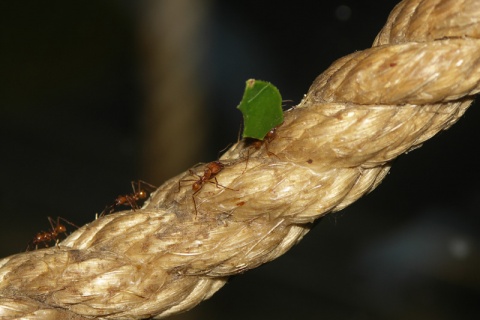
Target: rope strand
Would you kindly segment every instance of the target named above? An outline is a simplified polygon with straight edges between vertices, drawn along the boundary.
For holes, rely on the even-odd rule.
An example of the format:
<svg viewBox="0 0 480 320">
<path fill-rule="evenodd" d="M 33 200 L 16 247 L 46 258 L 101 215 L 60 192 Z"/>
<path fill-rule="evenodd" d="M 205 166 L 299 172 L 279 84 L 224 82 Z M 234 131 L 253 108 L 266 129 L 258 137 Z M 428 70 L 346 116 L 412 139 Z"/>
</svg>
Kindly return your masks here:
<svg viewBox="0 0 480 320">
<path fill-rule="evenodd" d="M 475 39 L 480 33 L 480 5 L 478 1 L 408 0 L 397 5 L 371 48 L 340 59 L 316 79 L 301 103 L 285 113 L 285 122 L 276 129 L 276 137 L 258 149 L 241 140 L 221 157 L 222 168 L 213 179 L 206 179 L 193 191 L 191 182 L 201 176 L 208 164 L 197 167 L 166 181 L 140 210 L 120 212 L 105 216 L 77 230 L 56 247 L 14 255 L 0 260 L 0 319 L 83 319 L 95 317 L 105 319 L 139 319 L 149 317 L 160 318 L 190 309 L 223 286 L 228 277 L 256 267 L 280 256 L 301 240 L 312 226 L 312 222 L 330 212 L 341 210 L 376 187 L 386 175 L 394 158 L 417 147 L 440 131 L 448 128 L 462 116 L 479 90 L 480 41 Z"/>
</svg>

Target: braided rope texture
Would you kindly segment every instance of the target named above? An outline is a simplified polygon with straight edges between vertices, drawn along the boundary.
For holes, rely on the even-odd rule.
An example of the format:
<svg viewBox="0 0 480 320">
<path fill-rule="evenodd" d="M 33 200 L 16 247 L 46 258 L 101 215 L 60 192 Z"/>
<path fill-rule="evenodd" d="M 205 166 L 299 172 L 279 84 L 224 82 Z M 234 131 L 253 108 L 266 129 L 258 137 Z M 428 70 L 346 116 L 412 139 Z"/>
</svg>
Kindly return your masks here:
<svg viewBox="0 0 480 320">
<path fill-rule="evenodd" d="M 98 219 L 80 228 L 55 247 L 18 254 L 0 260 L 0 319 L 140 319 L 150 317 L 161 318 L 190 309 L 222 287 L 228 278 L 277 258 L 302 239 L 312 226 L 312 222 L 328 213 L 340 210 L 375 188 L 387 174 L 392 160 L 401 154 L 418 147 L 426 140 L 455 123 L 464 113 L 480 88 L 480 0 L 406 0 L 396 6 L 371 48 L 341 58 L 316 79 L 300 104 L 286 112 L 284 123 L 276 129 L 276 137 L 257 149 L 241 140 L 221 157 L 223 168 L 215 177 L 203 183 L 199 191 L 192 190 L 192 185 L 204 172 L 208 164 L 196 167 L 165 182 L 140 210 L 115 213 Z"/>
</svg>

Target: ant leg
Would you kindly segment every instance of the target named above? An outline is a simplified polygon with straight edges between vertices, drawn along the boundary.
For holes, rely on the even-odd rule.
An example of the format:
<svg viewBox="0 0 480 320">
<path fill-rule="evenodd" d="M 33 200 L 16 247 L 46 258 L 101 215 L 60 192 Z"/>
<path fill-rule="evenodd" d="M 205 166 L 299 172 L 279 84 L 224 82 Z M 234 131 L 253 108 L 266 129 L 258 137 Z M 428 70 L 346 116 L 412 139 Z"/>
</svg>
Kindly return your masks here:
<svg viewBox="0 0 480 320">
<path fill-rule="evenodd" d="M 195 219 L 197 218 L 198 212 L 195 198 L 195 194 L 196 193 L 192 194 L 192 198 L 195 210 Z"/>
<path fill-rule="evenodd" d="M 195 182 L 198 180 L 187 179 L 183 179 L 178 181 L 178 190 L 176 191 L 177 193 L 180 192 L 181 187 L 181 183 L 186 182 Z M 201 176 L 197 174 L 193 171 L 193 170 L 189 169 L 189 171 L 190 175 L 198 177 L 200 180 Z"/>
<path fill-rule="evenodd" d="M 237 143 L 240 142 L 241 138 L 242 126 L 241 123 L 239 129 L 237 136 Z"/>
<path fill-rule="evenodd" d="M 55 229 L 52 218 L 50 216 L 46 217 L 48 218 L 51 228 L 51 231 L 54 231 Z M 59 222 L 59 217 L 57 217 L 57 221 L 55 226 L 58 226 Z"/>
<path fill-rule="evenodd" d="M 138 181 L 138 186 L 136 189 L 135 185 L 135 181 L 131 181 L 131 186 L 134 193 L 134 194 L 138 192 L 139 189 L 140 191 L 140 183 L 138 179 L 137 183 Z"/>
<path fill-rule="evenodd" d="M 192 200 L 194 205 L 195 213 L 195 220 L 198 214 L 198 211 L 196 202 L 195 197 L 197 194 L 201 189 L 199 189 L 195 191 L 192 195 Z"/>
<path fill-rule="evenodd" d="M 105 206 L 104 210 L 99 214 L 97 215 L 96 213 L 96 218 L 95 220 L 108 214 L 111 214 L 115 209 L 115 205 L 113 204 L 111 205 L 109 205 Z"/>
<path fill-rule="evenodd" d="M 247 148 L 247 157 L 245 167 L 241 175 L 243 175 L 247 169 L 248 167 L 249 158 L 250 154 L 250 148 Z M 244 149 L 243 151 L 245 151 Z"/>
<path fill-rule="evenodd" d="M 214 177 L 216 187 L 219 188 L 219 186 L 218 181 L 216 177 Z"/>
<path fill-rule="evenodd" d="M 217 179 L 216 178 L 215 176 L 215 182 L 211 181 L 205 181 L 206 184 L 207 182 L 213 184 L 215 184 L 217 188 L 218 188 L 222 187 L 221 188 L 233 191 L 238 191 L 240 190 L 230 188 L 218 183 Z M 199 189 L 197 192 L 200 191 Z"/>
<path fill-rule="evenodd" d="M 79 227 L 80 229 L 80 227 L 66 219 L 59 216 L 57 218 L 57 226 L 60 222 L 60 220 L 78 229 Z"/>
<path fill-rule="evenodd" d="M 143 180 L 137 180 L 138 182 L 138 186 L 140 190 L 140 185 L 147 186 L 147 187 L 153 189 L 150 191 L 153 191 L 157 189 L 158 187 L 147 182 Z"/>
<path fill-rule="evenodd" d="M 178 192 L 176 193 L 180 192 L 181 187 L 181 183 L 183 182 L 187 182 L 196 181 L 194 180 L 179 180 L 178 183 L 178 188 L 176 192 Z"/>
<path fill-rule="evenodd" d="M 142 191 L 142 185 L 148 189 L 151 189 L 148 191 L 153 191 L 157 189 L 157 186 L 151 184 L 143 180 L 139 180 L 141 179 L 135 181 L 131 181 L 132 191 L 133 189 L 134 194 L 136 194 Z M 136 181 L 137 185 L 135 187 L 135 183 Z"/>
<path fill-rule="evenodd" d="M 277 159 L 281 159 L 274 153 L 269 151 L 268 147 L 269 143 L 267 140 L 265 143 L 265 149 L 267 153 L 267 154 L 269 157 L 271 156 L 275 156 Z"/>
<path fill-rule="evenodd" d="M 192 181 L 190 180 L 182 180 L 184 179 L 178 181 L 178 188 L 177 193 L 180 192 L 181 187 L 181 183 L 183 182 Z M 195 174 L 190 168 L 189 171 L 190 175 L 195 175 Z"/>
<path fill-rule="evenodd" d="M 128 203 L 134 212 L 136 210 L 139 209 L 139 207 L 134 197 L 128 196 L 126 196 L 127 203 Z"/>
</svg>

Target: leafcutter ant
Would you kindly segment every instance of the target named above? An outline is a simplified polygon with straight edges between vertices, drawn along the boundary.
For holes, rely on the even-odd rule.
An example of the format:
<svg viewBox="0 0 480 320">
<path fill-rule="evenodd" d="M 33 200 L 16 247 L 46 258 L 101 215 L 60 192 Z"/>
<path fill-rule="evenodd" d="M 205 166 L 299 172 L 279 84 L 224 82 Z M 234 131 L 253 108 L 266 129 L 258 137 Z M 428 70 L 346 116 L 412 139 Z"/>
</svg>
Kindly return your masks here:
<svg viewBox="0 0 480 320">
<path fill-rule="evenodd" d="M 190 169 L 189 171 L 191 175 L 194 175 L 198 177 L 198 180 L 183 180 L 179 181 L 179 191 L 180 189 L 180 182 L 186 182 L 193 181 L 192 188 L 193 192 L 192 197 L 195 209 L 195 217 L 198 213 L 195 197 L 200 191 L 206 182 L 210 182 L 216 185 L 216 187 L 222 187 L 226 189 L 233 190 L 227 187 L 220 185 L 216 177 L 219 173 L 223 170 L 224 166 L 220 161 L 214 161 L 207 164 L 206 165 L 204 170 L 203 175 L 199 175 Z M 215 182 L 210 181 L 213 178 Z"/>
<path fill-rule="evenodd" d="M 123 195 L 119 195 L 111 205 L 107 206 L 99 216 L 103 216 L 107 214 L 113 213 L 117 207 L 122 205 L 126 206 L 130 206 L 134 211 L 140 208 L 138 203 L 139 201 L 147 199 L 151 192 L 155 190 L 157 187 L 146 182 L 142 180 L 132 181 L 131 180 L 131 184 L 133 192 L 129 194 Z"/>
<path fill-rule="evenodd" d="M 59 236 L 64 233 L 65 237 L 67 233 L 67 229 L 65 225 L 60 222 L 62 221 L 74 227 L 79 228 L 78 226 L 71 222 L 63 218 L 59 217 L 58 216 L 55 222 L 51 217 L 48 217 L 49 222 L 51 227 L 50 231 L 42 231 L 38 233 L 31 242 L 33 248 L 34 245 L 36 250 L 41 243 L 45 247 L 49 247 L 49 245 L 54 240 L 56 244 L 60 241 Z M 28 244 L 27 251 L 28 251 L 30 247 Z"/>
</svg>

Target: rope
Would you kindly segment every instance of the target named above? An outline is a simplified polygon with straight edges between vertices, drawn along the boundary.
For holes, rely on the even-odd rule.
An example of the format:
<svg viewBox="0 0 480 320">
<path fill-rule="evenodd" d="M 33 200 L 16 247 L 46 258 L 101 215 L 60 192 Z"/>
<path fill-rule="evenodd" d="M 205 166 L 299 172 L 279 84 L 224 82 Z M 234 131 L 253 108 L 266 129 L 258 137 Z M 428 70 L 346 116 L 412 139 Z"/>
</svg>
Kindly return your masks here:
<svg viewBox="0 0 480 320">
<path fill-rule="evenodd" d="M 83 319 L 88 318 L 121 319 L 160 318 L 190 309 L 222 287 L 230 276 L 252 269 L 281 255 L 298 242 L 309 231 L 314 221 L 328 213 L 340 210 L 375 188 L 385 176 L 396 157 L 419 146 L 438 132 L 448 128 L 462 116 L 479 90 L 480 26 L 480 1 L 406 0 L 397 5 L 371 48 L 340 59 L 316 79 L 301 103 L 286 112 L 284 123 L 277 128 L 275 137 L 258 149 L 241 140 L 220 158 L 223 169 L 207 178 L 208 164 L 198 166 L 165 182 L 141 209 L 107 215 L 79 229 L 55 247 L 18 254 L 0 260 L 0 319 Z M 195 180 L 200 189 L 192 189 Z"/>
</svg>

